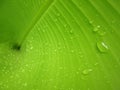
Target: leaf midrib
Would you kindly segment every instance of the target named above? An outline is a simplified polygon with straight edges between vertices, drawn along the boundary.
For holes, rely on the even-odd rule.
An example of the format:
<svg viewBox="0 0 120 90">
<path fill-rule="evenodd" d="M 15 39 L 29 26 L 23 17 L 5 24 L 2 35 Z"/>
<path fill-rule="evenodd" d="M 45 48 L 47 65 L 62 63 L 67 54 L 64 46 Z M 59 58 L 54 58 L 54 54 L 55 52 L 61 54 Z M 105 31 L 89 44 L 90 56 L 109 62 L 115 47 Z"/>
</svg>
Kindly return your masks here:
<svg viewBox="0 0 120 90">
<path fill-rule="evenodd" d="M 55 0 L 48 0 L 44 3 L 45 4 L 41 6 L 38 12 L 33 18 L 31 22 L 28 27 L 27 27 L 25 31 L 27 31 L 20 37 L 21 38 L 17 40 L 17 43 L 20 47 L 24 42 L 24 41 L 32 29 L 36 24 L 42 17 L 44 14 L 50 7 L 54 1 Z"/>
</svg>

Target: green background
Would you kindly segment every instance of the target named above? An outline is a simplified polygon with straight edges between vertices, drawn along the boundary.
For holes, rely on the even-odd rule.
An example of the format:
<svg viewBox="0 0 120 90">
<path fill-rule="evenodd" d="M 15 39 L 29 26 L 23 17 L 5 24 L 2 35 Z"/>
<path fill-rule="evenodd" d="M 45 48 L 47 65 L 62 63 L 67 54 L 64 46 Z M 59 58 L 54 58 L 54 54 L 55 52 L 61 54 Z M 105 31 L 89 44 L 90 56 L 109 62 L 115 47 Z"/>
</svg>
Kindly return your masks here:
<svg viewBox="0 0 120 90">
<path fill-rule="evenodd" d="M 120 28 L 120 0 L 0 0 L 0 53 L 0 90 L 120 90 Z M 22 44 L 21 50 L 15 50 L 11 49 L 11 45 L 19 41 L 26 34 L 25 40 Z M 31 28 L 29 34 L 26 35 L 28 28 Z M 49 5 L 44 5 L 49 2 Z"/>
</svg>

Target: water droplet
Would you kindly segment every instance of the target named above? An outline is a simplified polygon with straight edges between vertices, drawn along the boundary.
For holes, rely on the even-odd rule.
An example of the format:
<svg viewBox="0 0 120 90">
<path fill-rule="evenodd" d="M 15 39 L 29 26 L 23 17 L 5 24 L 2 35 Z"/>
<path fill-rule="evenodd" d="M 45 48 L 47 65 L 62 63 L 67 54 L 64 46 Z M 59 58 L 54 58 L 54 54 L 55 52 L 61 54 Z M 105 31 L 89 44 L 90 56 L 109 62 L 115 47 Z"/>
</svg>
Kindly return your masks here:
<svg viewBox="0 0 120 90">
<path fill-rule="evenodd" d="M 91 24 L 93 24 L 93 21 L 91 20 L 88 22 Z"/>
<path fill-rule="evenodd" d="M 32 50 L 33 48 L 31 45 L 30 49 Z"/>
<path fill-rule="evenodd" d="M 100 41 L 101 42 L 97 42 L 97 46 L 100 52 L 107 52 L 108 48 L 108 47 L 104 42 Z"/>
<path fill-rule="evenodd" d="M 71 53 L 74 53 L 74 50 L 72 48 Z"/>
<path fill-rule="evenodd" d="M 105 28 L 101 27 L 103 26 L 97 25 L 99 26 L 94 26 L 96 27 L 92 30 L 95 32 L 96 32 L 101 36 L 105 35 L 106 33 Z"/>
<path fill-rule="evenodd" d="M 25 67 L 28 67 L 30 65 L 26 64 Z"/>
<path fill-rule="evenodd" d="M 25 69 L 22 69 L 21 72 L 25 72 Z"/>
<path fill-rule="evenodd" d="M 54 52 L 57 52 L 57 49 L 55 49 Z"/>
<path fill-rule="evenodd" d="M 105 30 L 99 30 L 98 33 L 101 37 L 102 36 L 106 34 Z"/>
<path fill-rule="evenodd" d="M 67 31 L 68 33 L 71 28 L 70 25 L 66 24 L 64 26 Z"/>
<path fill-rule="evenodd" d="M 102 26 L 99 25 L 97 26 L 92 30 L 95 32 L 97 32 L 100 28 Z"/>
<path fill-rule="evenodd" d="M 87 75 L 93 70 L 91 69 L 86 69 L 85 70 L 84 69 L 82 73 L 84 74 L 82 75 Z"/>
</svg>

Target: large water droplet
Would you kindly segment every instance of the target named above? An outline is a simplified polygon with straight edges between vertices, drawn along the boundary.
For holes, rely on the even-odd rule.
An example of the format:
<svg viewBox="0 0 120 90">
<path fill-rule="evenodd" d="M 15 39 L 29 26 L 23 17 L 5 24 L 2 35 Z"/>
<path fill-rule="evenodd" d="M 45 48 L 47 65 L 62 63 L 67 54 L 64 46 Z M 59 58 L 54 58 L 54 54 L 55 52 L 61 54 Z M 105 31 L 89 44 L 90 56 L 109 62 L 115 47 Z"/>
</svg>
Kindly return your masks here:
<svg viewBox="0 0 120 90">
<path fill-rule="evenodd" d="M 98 43 L 97 41 L 97 46 L 100 52 L 107 52 L 108 48 L 108 47 L 104 42 L 100 41 Z"/>
</svg>

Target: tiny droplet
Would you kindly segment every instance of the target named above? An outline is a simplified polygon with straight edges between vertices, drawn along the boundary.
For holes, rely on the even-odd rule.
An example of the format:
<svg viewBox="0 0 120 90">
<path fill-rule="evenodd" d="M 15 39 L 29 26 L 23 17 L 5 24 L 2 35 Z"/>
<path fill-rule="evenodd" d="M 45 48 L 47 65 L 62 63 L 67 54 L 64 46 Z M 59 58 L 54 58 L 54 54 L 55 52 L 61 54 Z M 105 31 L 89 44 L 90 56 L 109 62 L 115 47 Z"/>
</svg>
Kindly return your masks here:
<svg viewBox="0 0 120 90">
<path fill-rule="evenodd" d="M 82 73 L 84 74 L 82 75 L 87 75 L 93 70 L 91 69 L 86 69 L 85 70 L 84 69 Z"/>
<path fill-rule="evenodd" d="M 97 32 L 100 28 L 102 26 L 99 25 L 97 26 L 92 30 L 95 32 Z"/>
</svg>

